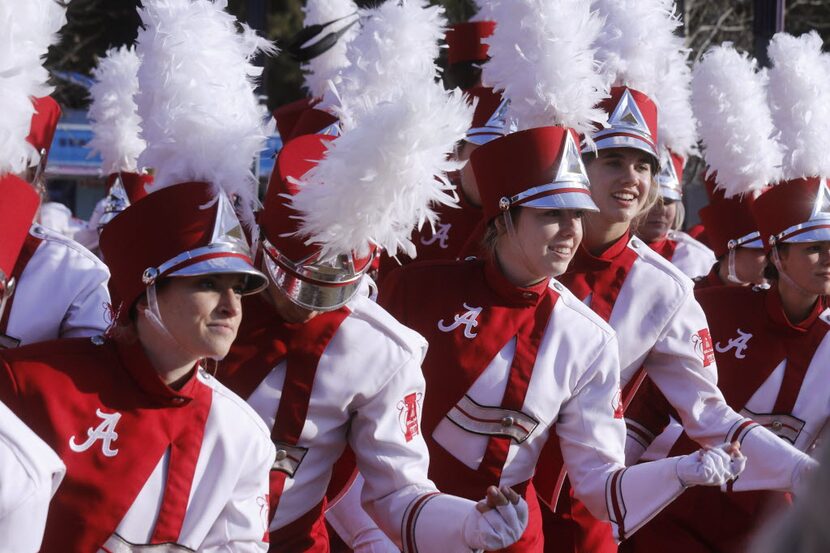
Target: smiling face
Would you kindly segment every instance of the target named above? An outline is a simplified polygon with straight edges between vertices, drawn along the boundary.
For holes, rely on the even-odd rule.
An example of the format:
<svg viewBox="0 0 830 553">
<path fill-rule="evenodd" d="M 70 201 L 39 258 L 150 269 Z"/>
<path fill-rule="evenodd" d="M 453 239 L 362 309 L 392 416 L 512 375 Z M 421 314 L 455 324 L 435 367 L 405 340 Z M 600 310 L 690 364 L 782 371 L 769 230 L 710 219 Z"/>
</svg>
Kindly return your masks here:
<svg viewBox="0 0 830 553">
<path fill-rule="evenodd" d="M 820 242 L 796 243 L 789 243 L 784 247 L 779 249 L 781 268 L 792 280 L 806 292 L 816 295 L 830 295 L 830 240 Z M 785 279 L 779 279 L 779 283 L 782 287 L 787 285 Z"/>
<path fill-rule="evenodd" d="M 653 168 L 651 156 L 640 150 L 629 148 L 599 150 L 597 157 L 589 160 L 586 167 L 591 186 L 592 199 L 599 209 L 599 213 L 590 215 L 592 221 L 603 222 L 607 225 L 628 225 L 643 211 L 651 199 L 649 194 L 653 185 Z"/>
<path fill-rule="evenodd" d="M 582 211 L 556 209 L 520 208 L 518 217 L 514 218 L 513 225 L 516 232 L 510 232 L 503 224 L 499 223 L 499 236 L 496 243 L 496 256 L 503 271 L 510 281 L 519 286 L 526 286 L 564 273 L 582 239 Z"/>
<path fill-rule="evenodd" d="M 655 203 L 647 213 L 638 226 L 637 231 L 638 236 L 648 243 L 654 242 L 664 239 L 672 228 L 676 220 L 678 207 L 676 201 L 663 198 Z"/>
<path fill-rule="evenodd" d="M 159 311 L 165 326 L 178 345 L 194 359 L 207 358 L 222 358 L 227 354 L 236 336 L 242 317 L 241 299 L 245 284 L 245 276 L 236 274 L 223 274 L 201 276 L 169 278 L 157 291 Z"/>
</svg>

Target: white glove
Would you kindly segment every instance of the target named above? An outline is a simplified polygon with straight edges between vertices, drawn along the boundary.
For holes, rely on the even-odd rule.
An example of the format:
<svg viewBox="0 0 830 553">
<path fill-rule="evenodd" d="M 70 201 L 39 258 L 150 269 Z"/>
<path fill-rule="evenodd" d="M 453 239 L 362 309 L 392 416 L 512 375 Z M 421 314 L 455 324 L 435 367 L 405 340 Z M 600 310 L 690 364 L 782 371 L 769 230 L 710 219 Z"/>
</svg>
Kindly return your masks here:
<svg viewBox="0 0 830 553">
<path fill-rule="evenodd" d="M 726 443 L 711 449 L 701 449 L 694 453 L 679 458 L 676 468 L 678 478 L 684 487 L 699 485 L 714 486 L 721 486 L 737 477 L 745 468 L 746 458 L 735 446 Z"/>
<path fill-rule="evenodd" d="M 378 528 L 372 528 L 358 533 L 352 546 L 354 553 L 400 553 L 400 549 Z"/>
<path fill-rule="evenodd" d="M 512 490 L 504 487 L 501 491 L 492 486 L 488 491 L 488 498 L 478 503 L 465 519 L 463 527 L 463 536 L 466 543 L 471 549 L 496 550 L 505 548 L 519 540 L 526 528 L 528 520 L 528 507 L 526 501 Z"/>
</svg>

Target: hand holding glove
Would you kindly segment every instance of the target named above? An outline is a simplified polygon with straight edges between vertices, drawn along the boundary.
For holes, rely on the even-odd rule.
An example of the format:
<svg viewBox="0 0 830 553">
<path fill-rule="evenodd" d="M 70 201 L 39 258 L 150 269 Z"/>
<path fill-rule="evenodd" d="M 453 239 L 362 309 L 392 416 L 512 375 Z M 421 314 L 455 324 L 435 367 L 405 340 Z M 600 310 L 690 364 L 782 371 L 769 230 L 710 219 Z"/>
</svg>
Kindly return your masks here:
<svg viewBox="0 0 830 553">
<path fill-rule="evenodd" d="M 744 469 L 746 462 L 746 457 L 742 454 L 738 443 L 726 443 L 713 448 L 705 447 L 694 453 L 681 457 L 676 466 L 677 476 L 684 487 L 699 485 L 714 486 L 722 486 L 739 475 Z"/>
<path fill-rule="evenodd" d="M 528 506 L 524 499 L 509 487 L 498 488 L 491 486 L 487 491 L 487 497 L 478 503 L 465 519 L 463 529 L 464 540 L 471 549 L 497 550 L 514 544 L 521 537 L 526 528 L 528 520 Z"/>
</svg>

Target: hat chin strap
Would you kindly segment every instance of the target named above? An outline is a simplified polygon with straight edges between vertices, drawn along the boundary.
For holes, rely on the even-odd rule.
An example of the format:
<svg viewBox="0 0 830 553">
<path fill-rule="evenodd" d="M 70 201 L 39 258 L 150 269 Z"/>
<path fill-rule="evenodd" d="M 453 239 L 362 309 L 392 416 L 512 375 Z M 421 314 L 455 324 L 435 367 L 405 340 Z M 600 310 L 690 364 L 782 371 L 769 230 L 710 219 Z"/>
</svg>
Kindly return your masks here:
<svg viewBox="0 0 830 553">
<path fill-rule="evenodd" d="M 735 248 L 728 249 L 727 266 L 727 272 L 728 270 L 727 278 L 729 282 L 739 285 L 744 285 L 748 283 L 738 278 L 736 271 L 736 252 Z"/>
<path fill-rule="evenodd" d="M 796 282 L 783 270 L 779 254 L 777 248 L 777 244 L 773 244 L 771 254 L 772 252 L 772 261 L 778 272 L 779 277 L 798 290 L 802 293 L 809 296 L 814 294 Z"/>
<path fill-rule="evenodd" d="M 147 306 L 143 311 L 145 318 L 167 339 L 176 345 L 176 340 L 168 330 L 163 322 L 159 308 L 155 284 L 153 284 L 148 287 L 146 292 L 147 298 Z"/>
</svg>

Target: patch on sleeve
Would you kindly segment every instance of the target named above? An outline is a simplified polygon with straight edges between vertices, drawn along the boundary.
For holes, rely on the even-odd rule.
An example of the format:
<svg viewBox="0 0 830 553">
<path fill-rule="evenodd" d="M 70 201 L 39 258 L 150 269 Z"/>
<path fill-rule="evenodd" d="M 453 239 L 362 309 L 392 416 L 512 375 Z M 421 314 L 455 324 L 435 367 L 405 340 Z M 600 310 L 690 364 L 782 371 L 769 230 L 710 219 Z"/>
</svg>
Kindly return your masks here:
<svg viewBox="0 0 830 553">
<path fill-rule="evenodd" d="M 401 428 L 407 442 L 410 441 L 420 434 L 420 403 L 422 399 L 422 394 L 413 392 L 405 396 L 403 400 L 398 404 L 399 416 L 399 420 Z"/>
<path fill-rule="evenodd" d="M 713 343 L 708 327 L 700 330 L 692 336 L 692 341 L 696 353 L 702 360 L 704 368 L 715 362 Z"/>
</svg>

